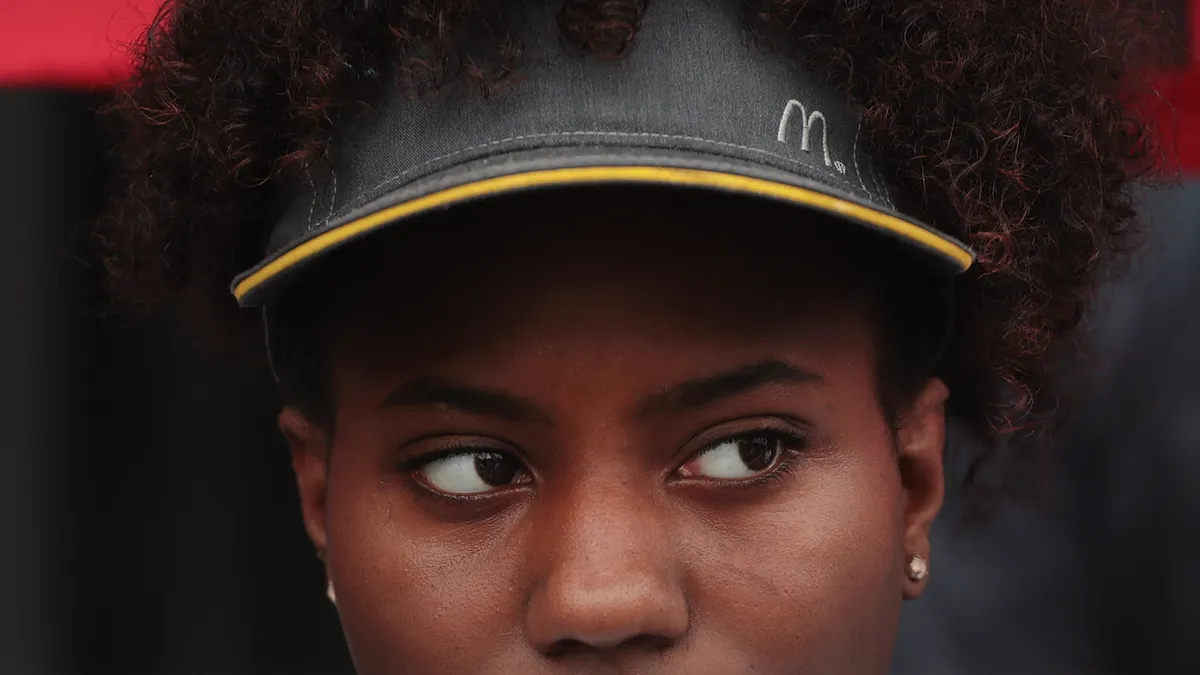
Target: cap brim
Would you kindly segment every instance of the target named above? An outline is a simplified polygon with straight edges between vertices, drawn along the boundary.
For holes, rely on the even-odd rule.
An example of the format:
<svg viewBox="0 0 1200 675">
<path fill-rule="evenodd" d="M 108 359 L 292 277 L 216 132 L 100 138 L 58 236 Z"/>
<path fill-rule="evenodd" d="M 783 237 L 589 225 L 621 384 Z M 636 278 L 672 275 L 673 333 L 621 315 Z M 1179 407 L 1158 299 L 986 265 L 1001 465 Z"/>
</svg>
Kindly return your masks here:
<svg viewBox="0 0 1200 675">
<path fill-rule="evenodd" d="M 917 221 L 802 176 L 736 160 L 693 153 L 643 149 L 625 153 L 613 148 L 559 148 L 494 157 L 454 167 L 391 192 L 360 206 L 267 259 L 234 280 L 233 293 L 243 307 L 261 305 L 299 271 L 343 245 L 416 216 L 481 199 L 527 191 L 575 186 L 618 185 L 662 186 L 710 190 L 771 200 L 834 216 L 850 224 L 867 227 L 913 248 L 939 272 L 952 275 L 968 269 L 974 258 L 970 249 L 955 239 Z"/>
</svg>

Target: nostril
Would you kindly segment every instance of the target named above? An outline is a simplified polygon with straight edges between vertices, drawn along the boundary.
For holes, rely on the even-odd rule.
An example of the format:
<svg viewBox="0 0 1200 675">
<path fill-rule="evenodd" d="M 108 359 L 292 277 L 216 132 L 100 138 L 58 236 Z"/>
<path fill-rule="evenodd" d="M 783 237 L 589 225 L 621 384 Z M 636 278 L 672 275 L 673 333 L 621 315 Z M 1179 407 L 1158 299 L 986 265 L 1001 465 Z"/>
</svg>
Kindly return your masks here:
<svg viewBox="0 0 1200 675">
<path fill-rule="evenodd" d="M 583 642 L 573 639 L 562 639 L 552 644 L 546 651 L 546 655 L 551 658 L 565 658 L 573 655 L 585 653 L 596 650 L 595 648 Z"/>
<path fill-rule="evenodd" d="M 562 639 L 552 644 L 546 652 L 547 657 L 556 659 L 588 654 L 602 654 L 608 652 L 644 652 L 651 653 L 664 651 L 671 647 L 673 640 L 664 636 L 648 634 L 642 634 L 614 643 L 605 643 L 598 641 L 586 641 L 575 639 Z"/>
</svg>

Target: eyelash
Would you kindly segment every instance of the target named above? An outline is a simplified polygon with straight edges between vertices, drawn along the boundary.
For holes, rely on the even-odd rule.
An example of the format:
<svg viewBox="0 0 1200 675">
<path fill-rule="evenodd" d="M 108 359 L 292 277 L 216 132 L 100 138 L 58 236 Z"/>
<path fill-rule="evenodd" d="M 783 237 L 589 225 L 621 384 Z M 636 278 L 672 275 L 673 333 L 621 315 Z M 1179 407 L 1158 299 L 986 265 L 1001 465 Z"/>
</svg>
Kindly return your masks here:
<svg viewBox="0 0 1200 675">
<path fill-rule="evenodd" d="M 798 469 L 797 461 L 809 447 L 810 441 L 808 434 L 793 430 L 786 430 L 773 427 L 767 427 L 724 436 L 706 445 L 698 451 L 689 455 L 687 462 L 721 444 L 736 440 L 758 438 L 764 438 L 781 442 L 783 446 L 780 457 L 773 468 L 759 475 L 749 478 L 737 480 L 723 480 L 700 477 L 685 479 L 691 482 L 714 484 L 724 488 L 749 489 L 776 485 L 793 476 Z"/>
<path fill-rule="evenodd" d="M 496 447 L 491 447 L 482 444 L 463 441 L 450 443 L 437 450 L 418 455 L 401 461 L 397 468 L 404 472 L 414 472 L 423 467 L 436 461 L 457 456 L 485 453 L 499 454 L 519 458 L 518 454 L 507 449 Z"/>
<path fill-rule="evenodd" d="M 766 427 L 722 436 L 689 455 L 686 462 L 721 444 L 737 440 L 753 438 L 765 438 L 782 443 L 781 456 L 774 467 L 762 474 L 750 478 L 738 480 L 725 480 L 700 478 L 686 479 L 692 482 L 715 484 L 728 488 L 745 489 L 775 485 L 795 475 L 797 460 L 808 449 L 810 440 L 806 433 L 772 427 Z M 525 462 L 515 453 L 510 450 L 492 447 L 470 442 L 459 442 L 450 444 L 438 450 L 413 457 L 401 462 L 398 468 L 406 474 L 411 475 L 423 467 L 436 461 L 451 457 L 481 453 L 493 453 L 516 457 L 524 467 Z M 421 484 L 423 488 L 436 496 L 457 501 L 475 501 L 491 497 L 495 493 L 481 493 L 477 495 L 452 495 L 433 490 Z M 522 469 L 527 473 L 532 473 L 526 468 Z"/>
</svg>

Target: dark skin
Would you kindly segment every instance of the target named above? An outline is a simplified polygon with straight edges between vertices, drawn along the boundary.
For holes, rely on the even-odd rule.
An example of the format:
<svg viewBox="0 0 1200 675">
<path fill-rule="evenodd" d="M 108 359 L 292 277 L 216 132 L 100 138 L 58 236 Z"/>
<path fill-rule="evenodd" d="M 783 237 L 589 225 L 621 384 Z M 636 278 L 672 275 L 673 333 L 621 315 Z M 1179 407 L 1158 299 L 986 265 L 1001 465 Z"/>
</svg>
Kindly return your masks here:
<svg viewBox="0 0 1200 675">
<path fill-rule="evenodd" d="M 335 415 L 327 425 L 287 408 L 279 420 L 290 443 L 308 532 L 324 558 L 356 667 L 364 675 L 391 673 L 814 673 L 879 675 L 888 671 L 902 600 L 920 595 L 923 584 L 904 575 L 908 555 L 929 556 L 929 528 L 942 502 L 946 386 L 930 378 L 891 426 L 880 403 L 873 261 L 883 254 L 870 235 L 805 222 L 804 213 L 785 224 L 754 218 L 741 206 L 624 200 L 618 214 L 608 198 L 587 207 L 519 201 L 485 211 L 450 213 L 439 226 L 402 227 L 366 248 L 352 274 L 342 274 L 323 324 L 333 343 L 329 364 Z"/>
</svg>

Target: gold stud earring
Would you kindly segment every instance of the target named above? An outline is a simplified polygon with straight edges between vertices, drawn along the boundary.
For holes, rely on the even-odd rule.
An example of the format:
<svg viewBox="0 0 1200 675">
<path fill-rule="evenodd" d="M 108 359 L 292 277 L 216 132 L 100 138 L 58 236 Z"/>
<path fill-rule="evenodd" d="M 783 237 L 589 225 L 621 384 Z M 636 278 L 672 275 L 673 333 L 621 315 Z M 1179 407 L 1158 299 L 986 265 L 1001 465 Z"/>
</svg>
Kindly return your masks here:
<svg viewBox="0 0 1200 675">
<path fill-rule="evenodd" d="M 928 576 L 929 570 L 926 560 L 921 555 L 910 555 L 907 560 L 906 569 L 906 575 L 912 582 L 921 582 Z"/>
<path fill-rule="evenodd" d="M 337 603 L 336 594 L 331 580 L 327 581 L 326 595 L 330 602 L 336 606 Z"/>
</svg>

